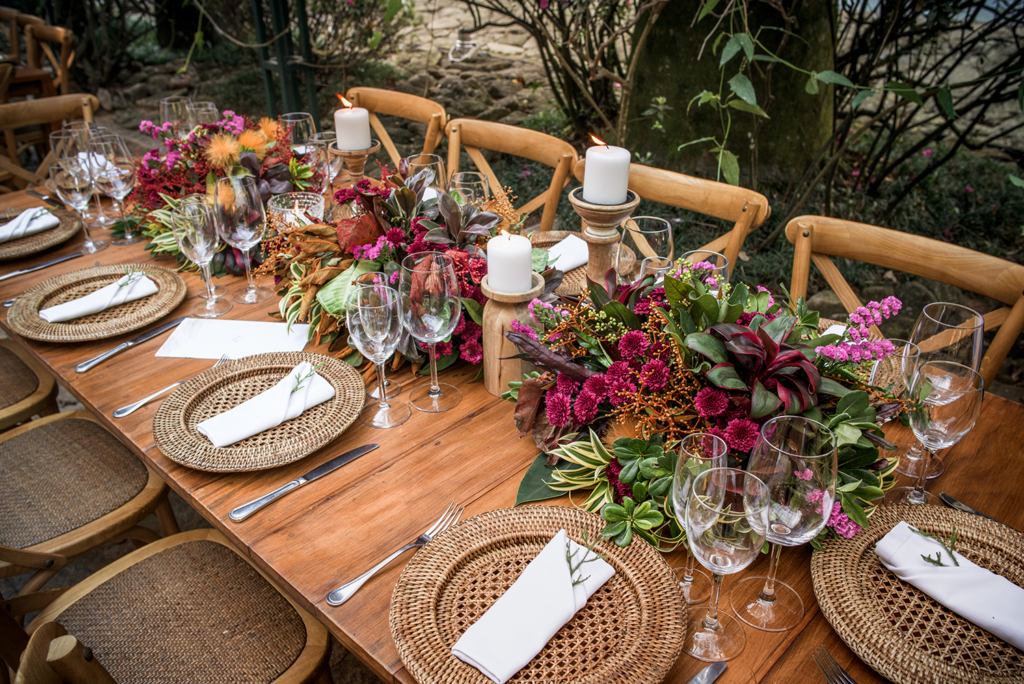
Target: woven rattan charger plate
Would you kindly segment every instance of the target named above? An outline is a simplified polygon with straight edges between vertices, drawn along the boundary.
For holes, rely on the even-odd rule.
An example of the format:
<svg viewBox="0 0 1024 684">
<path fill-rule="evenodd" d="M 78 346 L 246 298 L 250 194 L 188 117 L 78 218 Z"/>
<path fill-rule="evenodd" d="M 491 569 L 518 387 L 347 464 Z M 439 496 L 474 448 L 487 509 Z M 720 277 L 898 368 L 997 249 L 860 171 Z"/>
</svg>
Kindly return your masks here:
<svg viewBox="0 0 1024 684">
<path fill-rule="evenodd" d="M 559 295 L 577 297 L 587 286 L 586 264 L 571 270 L 564 274 L 562 282 L 554 292 Z M 547 250 L 557 244 L 570 235 L 575 235 L 582 239 L 581 234 L 567 231 L 534 232 L 530 237 L 534 247 Z"/>
<path fill-rule="evenodd" d="M 81 227 L 81 221 L 77 213 L 64 210 L 52 210 L 53 214 L 58 217 L 59 223 L 56 227 L 21 238 L 0 243 L 0 262 L 19 258 L 34 254 L 65 242 L 77 233 Z M 22 210 L 10 209 L 0 212 L 0 224 L 5 224 L 17 217 Z"/>
<path fill-rule="evenodd" d="M 1019 586 L 1024 586 L 1024 534 L 982 517 L 938 506 L 881 506 L 872 514 L 870 527 L 848 540 L 837 539 L 826 542 L 824 551 L 814 552 L 811 567 L 814 589 L 822 613 L 846 644 L 866 663 L 886 678 L 901 684 L 943 682 L 999 684 L 1024 681 L 1024 654 L 938 603 L 882 566 L 873 546 L 901 520 L 944 538 L 952 533 L 954 523 L 958 533 L 956 551 L 978 565 L 1003 576 Z"/>
<path fill-rule="evenodd" d="M 662 681 L 681 653 L 686 627 L 685 604 L 672 570 L 656 550 L 642 541 L 621 549 L 598 536 L 604 521 L 592 514 L 568 507 L 528 506 L 493 511 L 472 517 L 431 541 L 406 566 L 393 592 L 390 611 L 390 629 L 403 664 L 420 684 L 486 684 L 491 680 L 450 654 L 455 641 L 514 583 L 522 571 L 560 529 L 566 529 L 570 538 L 582 543 L 582 529 L 587 529 L 590 540 L 601 539 L 597 546 L 616 573 L 530 663 L 513 677 L 511 682 L 552 682 L 633 683 Z"/>
<path fill-rule="evenodd" d="M 61 343 L 72 343 L 96 340 L 117 336 L 146 326 L 162 318 L 174 310 L 183 300 L 186 294 L 186 284 L 182 277 L 173 271 L 148 264 L 122 264 L 89 268 L 53 277 L 27 290 L 17 298 L 9 311 L 8 322 L 20 336 L 39 341 Z M 157 293 L 89 315 L 57 323 L 49 323 L 39 316 L 40 310 L 83 297 L 115 282 L 131 270 L 142 271 L 157 285 Z"/>
<path fill-rule="evenodd" d="M 153 421 L 153 434 L 158 447 L 172 460 L 187 467 L 212 472 L 245 472 L 277 467 L 303 458 L 332 441 L 353 423 L 364 405 L 365 389 L 361 376 L 352 366 L 341 360 L 309 353 L 291 352 L 260 354 L 228 362 L 199 374 L 176 389 L 160 407 Z M 231 409 L 271 388 L 305 360 L 318 367 L 316 372 L 334 386 L 335 396 L 330 400 L 304 411 L 300 416 L 227 447 L 214 447 L 208 438 L 198 432 L 197 425 L 207 419 Z"/>
</svg>

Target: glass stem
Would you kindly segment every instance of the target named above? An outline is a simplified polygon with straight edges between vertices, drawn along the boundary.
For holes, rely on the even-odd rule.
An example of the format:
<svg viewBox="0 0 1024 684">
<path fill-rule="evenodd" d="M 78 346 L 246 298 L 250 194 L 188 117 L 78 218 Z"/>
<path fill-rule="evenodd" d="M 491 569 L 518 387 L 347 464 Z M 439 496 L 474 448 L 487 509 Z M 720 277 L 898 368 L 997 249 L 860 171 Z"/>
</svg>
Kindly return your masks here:
<svg viewBox="0 0 1024 684">
<path fill-rule="evenodd" d="M 769 567 L 765 585 L 759 595 L 758 600 L 767 603 L 773 603 L 776 599 L 774 588 L 777 570 L 778 561 L 781 551 L 781 545 L 772 543 L 769 552 Z"/>
<path fill-rule="evenodd" d="M 207 260 L 207 262 L 200 264 L 201 274 L 207 289 L 207 308 L 213 309 L 215 301 L 214 288 L 212 282 L 212 276 L 210 266 L 211 262 Z"/>
<path fill-rule="evenodd" d="M 85 213 L 88 206 L 87 202 L 84 207 L 77 209 L 80 216 L 82 222 L 83 230 L 86 236 L 86 243 L 93 243 L 88 225 Z"/>
<path fill-rule="evenodd" d="M 256 289 L 251 269 L 251 260 L 248 249 L 244 249 L 240 251 L 245 269 L 248 284 L 247 288 L 250 293 L 254 293 Z"/>
<path fill-rule="evenodd" d="M 687 584 L 692 583 L 695 566 L 695 557 L 691 550 L 687 555 L 687 563 L 682 582 Z"/>
<path fill-rule="evenodd" d="M 429 394 L 430 397 L 435 398 L 441 396 L 441 391 L 438 379 L 436 365 L 436 344 L 430 344 L 429 349 L 429 359 L 431 375 L 431 382 Z"/>
<path fill-rule="evenodd" d="M 720 629 L 721 625 L 718 619 L 718 607 L 724 575 L 713 573 L 713 583 L 707 612 L 702 622 L 702 627 L 709 630 L 716 631 Z"/>
<path fill-rule="evenodd" d="M 122 224 L 125 240 L 135 238 L 134 232 L 128 223 L 125 215 L 123 202 L 117 200 L 117 204 L 121 218 L 121 226 Z"/>
<path fill-rule="evenodd" d="M 390 408 L 387 400 L 384 362 L 375 362 L 379 402 L 379 409 L 386 410 Z"/>
<path fill-rule="evenodd" d="M 913 503 L 926 503 L 925 488 L 927 477 L 931 469 L 931 451 L 923 447 L 918 477 L 913 489 L 908 498 Z"/>
</svg>

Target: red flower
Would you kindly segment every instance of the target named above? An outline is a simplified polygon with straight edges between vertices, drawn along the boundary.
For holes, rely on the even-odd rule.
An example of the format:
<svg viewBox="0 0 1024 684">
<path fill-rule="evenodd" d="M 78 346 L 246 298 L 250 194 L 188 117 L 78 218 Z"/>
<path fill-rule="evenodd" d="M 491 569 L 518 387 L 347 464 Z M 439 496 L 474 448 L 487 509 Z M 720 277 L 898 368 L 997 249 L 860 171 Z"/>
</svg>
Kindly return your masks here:
<svg viewBox="0 0 1024 684">
<path fill-rule="evenodd" d="M 694 398 L 695 407 L 701 417 L 708 418 L 720 415 L 726 410 L 729 404 L 727 396 L 723 391 L 710 387 L 706 387 L 699 391 Z"/>
<path fill-rule="evenodd" d="M 546 413 L 549 423 L 554 426 L 563 426 L 568 425 L 571 421 L 571 400 L 568 395 L 552 392 L 548 392 L 546 396 Z"/>
<path fill-rule="evenodd" d="M 725 431 L 725 438 L 730 447 L 735 450 L 741 452 L 748 452 L 755 446 L 759 432 L 757 425 L 748 419 L 742 418 L 730 421 Z"/>
</svg>

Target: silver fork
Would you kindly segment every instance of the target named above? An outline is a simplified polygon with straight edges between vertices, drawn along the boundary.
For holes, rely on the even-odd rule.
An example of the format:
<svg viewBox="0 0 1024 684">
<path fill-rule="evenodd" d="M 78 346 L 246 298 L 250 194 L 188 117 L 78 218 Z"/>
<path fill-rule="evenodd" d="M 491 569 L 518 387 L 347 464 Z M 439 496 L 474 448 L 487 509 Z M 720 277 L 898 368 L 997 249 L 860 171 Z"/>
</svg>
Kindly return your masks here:
<svg viewBox="0 0 1024 684">
<path fill-rule="evenodd" d="M 833 659 L 824 644 L 821 644 L 812 657 L 815 662 L 827 680 L 831 684 L 857 684 L 855 680 L 847 674 L 845 670 Z"/>
<path fill-rule="evenodd" d="M 361 586 L 379 571 L 404 552 L 412 548 L 420 547 L 428 543 L 436 536 L 458 522 L 465 507 L 453 501 L 443 515 L 438 519 L 436 523 L 412 542 L 402 547 L 359 577 L 330 592 L 327 597 L 328 604 L 335 606 L 343 604 L 355 594 Z"/>
<path fill-rule="evenodd" d="M 1 304 L 5 308 L 10 308 L 16 300 L 16 297 L 5 301 Z M 93 268 L 101 266 L 101 262 L 97 260 L 93 265 Z"/>
<path fill-rule="evenodd" d="M 122 418 L 132 413 L 152 400 L 173 389 L 185 383 L 187 379 L 172 384 L 147 397 L 136 402 L 115 410 L 112 415 L 116 418 Z M 230 358 L 225 354 L 211 367 L 211 370 L 221 365 Z"/>
</svg>

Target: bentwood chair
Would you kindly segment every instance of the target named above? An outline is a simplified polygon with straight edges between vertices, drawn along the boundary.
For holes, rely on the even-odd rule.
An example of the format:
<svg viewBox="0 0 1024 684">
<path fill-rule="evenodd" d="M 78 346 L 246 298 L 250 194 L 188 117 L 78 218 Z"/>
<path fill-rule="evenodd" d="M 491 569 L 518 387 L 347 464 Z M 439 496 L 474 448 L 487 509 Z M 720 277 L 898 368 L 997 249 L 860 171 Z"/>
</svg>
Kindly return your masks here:
<svg viewBox="0 0 1024 684">
<path fill-rule="evenodd" d="M 10 340 L 0 340 L 0 433 L 30 419 L 33 415 L 45 416 L 56 414 L 59 410 L 56 399 L 58 390 L 57 384 L 49 373 L 16 343 Z"/>
<path fill-rule="evenodd" d="M 69 29 L 53 26 L 31 24 L 25 27 L 27 62 L 30 69 L 45 69 L 44 60 L 54 75 L 53 82 L 59 94 L 69 94 L 70 68 L 74 58 L 73 44 L 74 40 L 73 34 Z M 60 45 L 60 57 L 58 58 L 51 47 L 51 43 Z"/>
<path fill-rule="evenodd" d="M 460 150 L 464 148 L 478 170 L 487 177 L 491 192 L 497 197 L 505 197 L 503 185 L 482 154 L 481 149 L 491 150 L 531 160 L 546 165 L 553 170 L 550 184 L 546 190 L 516 209 L 519 214 L 533 211 L 544 206 L 539 231 L 546 232 L 552 229 L 562 191 L 570 181 L 573 167 L 578 157 L 574 148 L 567 142 L 540 132 L 504 124 L 467 119 L 456 119 L 448 123 L 446 130 L 449 139 L 448 154 L 448 178 L 459 171 Z"/>
<path fill-rule="evenodd" d="M 794 300 L 807 294 L 811 263 L 815 265 L 848 312 L 854 312 L 861 303 L 830 257 L 850 259 L 949 284 L 999 301 L 1007 305 L 984 316 L 986 330 L 999 328 L 983 359 L 980 371 L 988 385 L 994 379 L 1006 356 L 1024 327 L 1024 266 L 965 248 L 924 237 L 845 220 L 813 216 L 801 216 L 790 221 L 786 228 L 786 237 L 795 248 L 790 294 Z M 880 332 L 873 326 L 871 331 L 880 336 Z"/>
<path fill-rule="evenodd" d="M 427 129 L 422 150 L 423 154 L 432 154 L 442 139 L 444 127 L 447 120 L 446 111 L 441 104 L 425 98 L 389 90 L 364 87 L 355 87 L 347 90 L 346 97 L 355 105 L 368 110 L 370 124 L 382 143 L 396 169 L 402 157 L 377 114 L 382 114 L 427 124 Z"/>
<path fill-rule="evenodd" d="M 18 156 L 19 144 L 24 138 L 15 134 L 15 130 L 27 126 L 38 125 L 46 127 L 53 122 L 76 120 L 94 121 L 93 113 L 99 105 L 98 99 L 92 95 L 74 94 L 31 100 L 0 104 L 0 130 L 4 135 L 6 147 L 6 155 L 0 155 L 0 184 L 11 183 L 22 188 L 25 184 L 36 185 L 44 183 L 48 176 L 48 169 L 53 160 L 52 155 L 48 153 L 34 173 L 23 168 Z M 0 191 L 5 190 L 1 184 Z"/>
<path fill-rule="evenodd" d="M 20 62 L 21 56 L 21 35 L 25 27 L 29 25 L 45 25 L 45 21 L 39 17 L 22 13 L 15 9 L 0 6 L 0 22 L 7 24 L 4 28 L 10 47 L 10 58 L 16 62 Z"/>
<path fill-rule="evenodd" d="M 63 593 L 45 607 L 28 628 L 31 640 L 20 638 L 8 622 L 6 629 L 17 643 L 0 651 L 8 660 L 16 649 L 23 667 L 28 659 L 56 670 L 54 660 L 68 653 L 79 658 L 76 645 L 62 634 L 66 632 L 89 649 L 109 678 L 74 680 L 62 676 L 44 681 L 97 682 L 127 684 L 221 682 L 244 682 L 248 684 L 295 684 L 315 681 L 326 684 L 332 681 L 328 665 L 330 642 L 326 628 L 291 599 L 278 591 L 266 575 L 214 529 L 204 529 L 179 534 L 151 543 L 114 562 Z M 0 622 L 0 640 L 4 636 L 5 626 Z M 82 665 L 69 659 L 66 666 Z"/>
<path fill-rule="evenodd" d="M 49 622 L 39 627 L 30 638 L 13 633 L 7 638 L 18 641 L 22 655 L 14 680 L 15 684 L 115 684 L 113 680 L 102 665 L 84 645 L 73 636 L 69 635 L 59 623 Z M 0 636 L 5 636 L 4 625 L 0 624 Z M 0 671 L 0 682 L 10 681 L 3 678 Z"/>
</svg>

